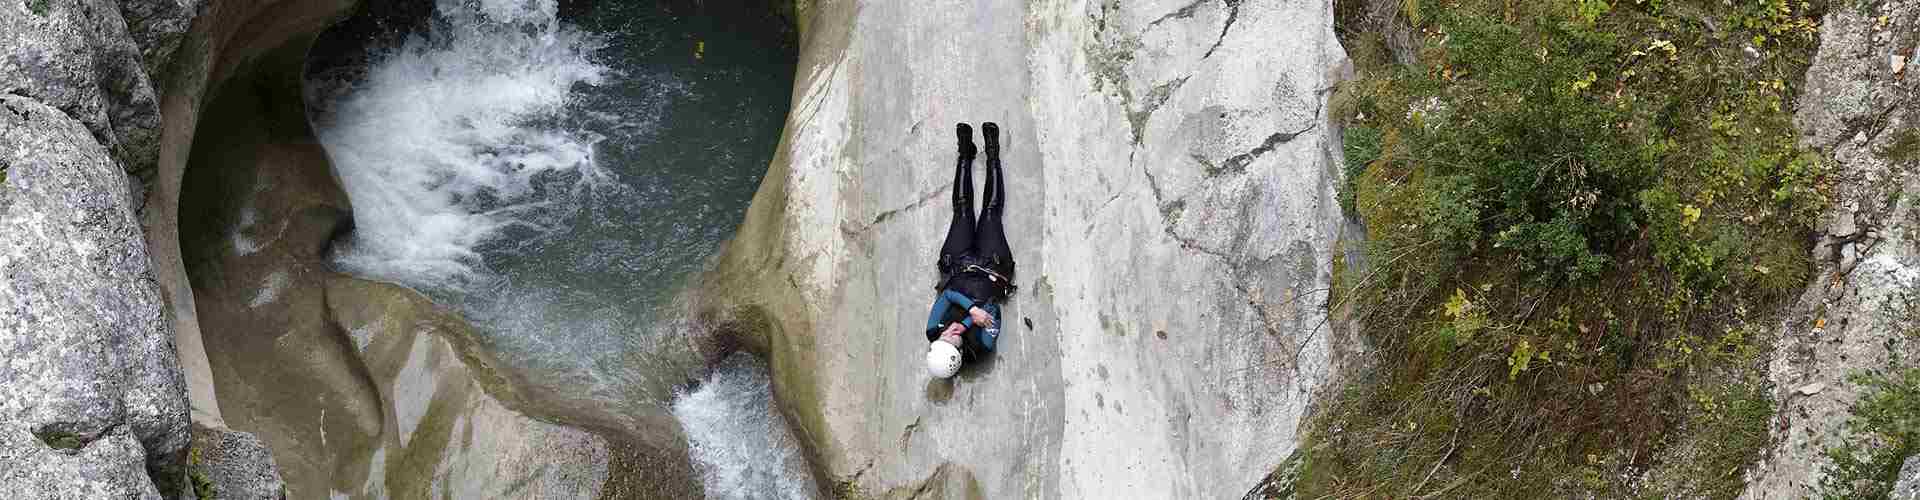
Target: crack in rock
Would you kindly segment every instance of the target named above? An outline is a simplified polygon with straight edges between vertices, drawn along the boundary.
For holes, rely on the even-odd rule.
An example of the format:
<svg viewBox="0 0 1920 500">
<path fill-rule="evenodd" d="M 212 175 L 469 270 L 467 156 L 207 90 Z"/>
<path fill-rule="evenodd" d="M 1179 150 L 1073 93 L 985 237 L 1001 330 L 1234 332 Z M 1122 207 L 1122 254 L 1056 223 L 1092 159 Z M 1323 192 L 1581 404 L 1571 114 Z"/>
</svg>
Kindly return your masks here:
<svg viewBox="0 0 1920 500">
<path fill-rule="evenodd" d="M 1229 10 L 1227 19 L 1223 26 L 1220 34 L 1212 46 L 1203 55 L 1202 59 L 1209 58 L 1223 43 L 1225 37 L 1237 20 L 1241 4 L 1244 0 L 1222 0 Z"/>
<path fill-rule="evenodd" d="M 1145 128 L 1149 119 L 1171 96 L 1175 92 L 1191 78 L 1190 74 L 1156 86 L 1150 90 L 1139 111 L 1128 111 L 1127 118 L 1131 128 L 1133 145 L 1141 145 L 1144 139 Z M 1127 91 L 1126 100 L 1131 102 L 1131 94 Z"/>
<path fill-rule="evenodd" d="M 904 212 L 920 208 L 941 196 L 945 190 L 935 190 L 921 196 L 918 200 L 907 205 L 897 208 L 886 210 L 879 213 L 869 222 L 855 226 L 843 226 L 842 231 L 848 235 L 856 235 L 866 232 L 897 215 Z"/>
<path fill-rule="evenodd" d="M 1162 16 L 1148 24 L 1149 28 L 1159 25 L 1161 23 L 1170 19 L 1187 19 L 1193 16 L 1201 5 L 1205 4 L 1209 0 L 1195 0 L 1195 1 L 1172 12 Z"/>
<path fill-rule="evenodd" d="M 1260 145 L 1246 152 L 1229 157 L 1218 166 L 1214 166 L 1202 160 L 1203 167 L 1206 177 L 1216 177 L 1223 174 L 1236 174 L 1243 173 L 1250 164 L 1261 156 L 1271 151 L 1281 144 L 1291 141 L 1300 135 L 1311 131 L 1317 128 L 1318 124 L 1317 120 L 1304 128 L 1297 131 L 1287 131 L 1277 132 L 1268 136 Z"/>
</svg>

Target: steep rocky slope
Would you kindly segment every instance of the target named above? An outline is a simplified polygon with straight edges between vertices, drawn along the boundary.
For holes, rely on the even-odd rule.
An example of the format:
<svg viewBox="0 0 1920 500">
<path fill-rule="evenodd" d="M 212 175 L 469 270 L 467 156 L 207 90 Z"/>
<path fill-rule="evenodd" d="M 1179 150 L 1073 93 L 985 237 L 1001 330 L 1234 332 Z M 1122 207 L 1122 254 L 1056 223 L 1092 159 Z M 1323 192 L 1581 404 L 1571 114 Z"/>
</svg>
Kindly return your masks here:
<svg viewBox="0 0 1920 500">
<path fill-rule="evenodd" d="M 806 25 L 794 102 L 780 150 L 739 232 L 708 282 L 717 315 L 771 360 L 780 405 L 815 455 L 820 473 L 845 493 L 896 496 L 1215 498 L 1241 495 L 1293 449 L 1296 426 L 1333 365 L 1324 294 L 1346 225 L 1334 198 L 1339 137 L 1324 113 L 1328 89 L 1346 70 L 1346 59 L 1332 32 L 1329 4 L 1267 1 L 1185 2 L 842 2 L 802 5 Z M 948 220 L 954 122 L 999 122 L 1009 180 L 1006 226 L 1020 269 L 997 359 L 967 369 L 951 382 L 929 380 L 919 362 L 927 344 L 920 335 L 935 278 L 933 259 Z"/>
<path fill-rule="evenodd" d="M 169 87 L 156 85 L 168 72 L 184 40 L 196 38 L 187 27 L 203 5 L 166 0 L 124 2 L 46 1 L 0 4 L 0 93 L 5 95 L 0 166 L 0 276 L 0 350 L 9 361 L 0 373 L 0 482 L 16 497 L 111 496 L 152 498 L 178 495 L 187 488 L 188 402 L 169 320 L 137 219 L 143 189 L 155 171 L 163 127 L 158 96 Z M 197 47 L 188 58 L 208 57 Z"/>
<path fill-rule="evenodd" d="M 1911 175 L 1913 157 L 1900 158 L 1895 143 L 1914 138 L 1920 122 L 1920 79 L 1909 65 L 1920 42 L 1920 2 L 1897 0 L 1835 9 L 1824 20 L 1820 48 L 1806 79 L 1807 91 L 1795 116 L 1804 143 L 1826 153 L 1835 172 L 1834 206 L 1827 213 L 1815 251 L 1817 275 L 1781 326 L 1777 349 L 1769 366 L 1779 407 L 1773 420 L 1774 444 L 1749 475 L 1748 498 L 1800 498 L 1817 494 L 1827 449 L 1856 438 L 1844 428 L 1850 406 L 1861 397 L 1859 385 L 1849 381 L 1849 375 L 1888 366 L 1890 358 L 1912 360 L 1918 346 L 1908 345 L 1898 332 L 1913 330 L 1916 318 L 1896 316 L 1904 297 L 1920 285 L 1920 252 L 1912 236 L 1919 221 L 1911 193 L 1920 188 Z"/>
<path fill-rule="evenodd" d="M 0 96 L 0 137 L 8 145 L 0 155 L 0 165 L 6 165 L 6 185 L 0 199 L 0 271 L 6 278 L 0 289 L 0 355 L 9 360 L 0 367 L 0 481 L 14 494 L 32 498 L 55 498 L 74 490 L 87 496 L 156 498 L 181 488 L 188 434 L 183 379 L 176 362 L 169 328 L 139 240 L 125 173 L 85 128 L 59 110 L 24 96 Z"/>
</svg>

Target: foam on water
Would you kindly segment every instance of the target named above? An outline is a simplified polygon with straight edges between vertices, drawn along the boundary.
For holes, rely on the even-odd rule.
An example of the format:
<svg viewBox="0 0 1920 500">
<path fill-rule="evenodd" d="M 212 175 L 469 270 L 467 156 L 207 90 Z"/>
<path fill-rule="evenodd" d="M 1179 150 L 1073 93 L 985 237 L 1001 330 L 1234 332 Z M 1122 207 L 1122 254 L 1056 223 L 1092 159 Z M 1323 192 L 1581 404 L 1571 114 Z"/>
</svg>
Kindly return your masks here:
<svg viewBox="0 0 1920 500">
<path fill-rule="evenodd" d="M 746 353 L 735 353 L 722 362 L 698 388 L 681 396 L 674 403 L 674 414 L 684 427 L 696 466 L 700 470 L 708 497 L 726 499 L 812 499 L 816 490 L 797 442 L 772 404 L 771 381 L 765 366 L 756 358 Z"/>
<path fill-rule="evenodd" d="M 561 25 L 553 1 L 492 0 L 476 3 L 442 0 L 435 6 L 440 16 L 432 33 L 412 35 L 400 46 L 374 59 L 364 76 L 330 106 L 317 127 L 355 210 L 353 238 L 337 254 L 336 261 L 354 273 L 394 280 L 420 288 L 465 288 L 486 277 L 480 248 L 519 227 L 541 234 L 577 204 L 570 201 L 582 191 L 607 182 L 608 176 L 593 160 L 594 133 L 552 127 L 563 116 L 575 86 L 600 84 L 609 71 L 590 59 L 599 42 L 594 36 Z"/>
<path fill-rule="evenodd" d="M 698 371 L 702 357 L 692 354 L 684 305 L 666 292 L 715 250 L 743 211 L 767 159 L 734 152 L 770 148 L 786 106 L 783 100 L 756 109 L 746 73 L 720 76 L 634 62 L 679 37 L 663 33 L 587 32 L 559 20 L 556 0 L 438 0 L 433 25 L 392 47 L 375 48 L 363 73 L 323 75 L 308 83 L 317 112 L 313 124 L 353 205 L 354 231 L 332 251 L 339 268 L 359 276 L 405 284 L 459 310 L 503 364 L 549 410 L 606 425 L 639 425 L 637 415 L 669 404 L 693 441 L 691 448 L 713 498 L 809 498 L 816 492 L 797 443 L 772 408 L 766 369 L 749 355 L 730 357 L 699 390 L 676 394 L 673 388 Z M 593 7 L 611 22 L 630 18 L 625 10 L 654 8 L 649 4 L 610 3 Z M 704 99 L 696 84 L 734 92 Z M 621 65 L 617 72 L 601 60 L 606 51 Z M 673 105 L 686 105 L 686 112 L 664 121 Z M 401 413 L 403 435 L 417 418 Z"/>
</svg>

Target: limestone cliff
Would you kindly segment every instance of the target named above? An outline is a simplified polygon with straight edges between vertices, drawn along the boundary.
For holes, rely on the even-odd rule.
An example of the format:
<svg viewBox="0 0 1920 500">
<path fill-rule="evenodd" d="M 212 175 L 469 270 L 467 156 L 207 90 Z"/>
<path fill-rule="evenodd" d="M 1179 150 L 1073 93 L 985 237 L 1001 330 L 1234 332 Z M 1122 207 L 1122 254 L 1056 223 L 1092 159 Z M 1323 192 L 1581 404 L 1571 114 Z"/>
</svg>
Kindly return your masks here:
<svg viewBox="0 0 1920 500">
<path fill-rule="evenodd" d="M 841 491 L 890 496 L 1217 498 L 1243 494 L 1294 449 L 1297 425 L 1333 365 L 1324 294 L 1346 225 L 1334 198 L 1340 137 L 1325 113 L 1329 87 L 1348 70 L 1326 3 L 1260 1 L 919 3 L 844 1 L 803 4 L 803 45 L 794 101 L 780 149 L 744 222 L 708 284 L 724 317 L 771 361 L 779 404 L 814 453 L 820 473 Z M 1019 268 L 1019 291 L 1008 301 L 998 355 L 948 381 L 929 381 L 919 360 L 927 345 L 921 334 L 935 276 L 934 257 L 949 217 L 954 122 L 999 122 L 1008 176 L 1006 226 Z"/>
<path fill-rule="evenodd" d="M 1920 254 L 1912 235 L 1920 221 L 1911 193 L 1920 188 L 1911 174 L 1914 158 L 1889 155 L 1897 141 L 1913 139 L 1920 127 L 1920 79 L 1909 65 L 1920 39 L 1920 2 L 1895 0 L 1858 8 L 1836 8 L 1825 17 L 1818 54 L 1807 74 L 1806 91 L 1795 117 L 1804 144 L 1818 149 L 1829 158 L 1835 178 L 1834 206 L 1827 212 L 1815 250 L 1816 276 L 1784 320 L 1769 369 L 1779 407 L 1773 420 L 1774 443 L 1750 474 L 1746 498 L 1802 498 L 1817 494 L 1827 448 L 1854 438 L 1844 428 L 1849 408 L 1860 396 L 1860 387 L 1847 378 L 1863 370 L 1885 368 L 1891 358 L 1912 360 L 1918 346 L 1906 345 L 1896 332 L 1914 328 L 1913 319 L 1894 316 L 1897 301 L 1920 285 Z"/>
</svg>

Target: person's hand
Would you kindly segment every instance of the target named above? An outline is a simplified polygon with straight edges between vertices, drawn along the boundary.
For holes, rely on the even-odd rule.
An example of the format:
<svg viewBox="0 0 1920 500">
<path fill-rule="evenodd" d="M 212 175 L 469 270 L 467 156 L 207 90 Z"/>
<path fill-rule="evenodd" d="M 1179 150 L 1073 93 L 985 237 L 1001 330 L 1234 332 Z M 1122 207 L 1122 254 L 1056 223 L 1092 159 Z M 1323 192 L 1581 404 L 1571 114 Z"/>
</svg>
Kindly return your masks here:
<svg viewBox="0 0 1920 500">
<path fill-rule="evenodd" d="M 985 310 L 977 306 L 969 309 L 969 313 L 975 324 L 985 328 L 992 328 L 996 326 L 991 315 Z"/>
<path fill-rule="evenodd" d="M 956 347 L 961 347 L 962 343 L 962 334 L 966 329 L 966 325 L 956 322 L 948 325 L 941 335 L 940 340 L 948 342 Z"/>
</svg>

